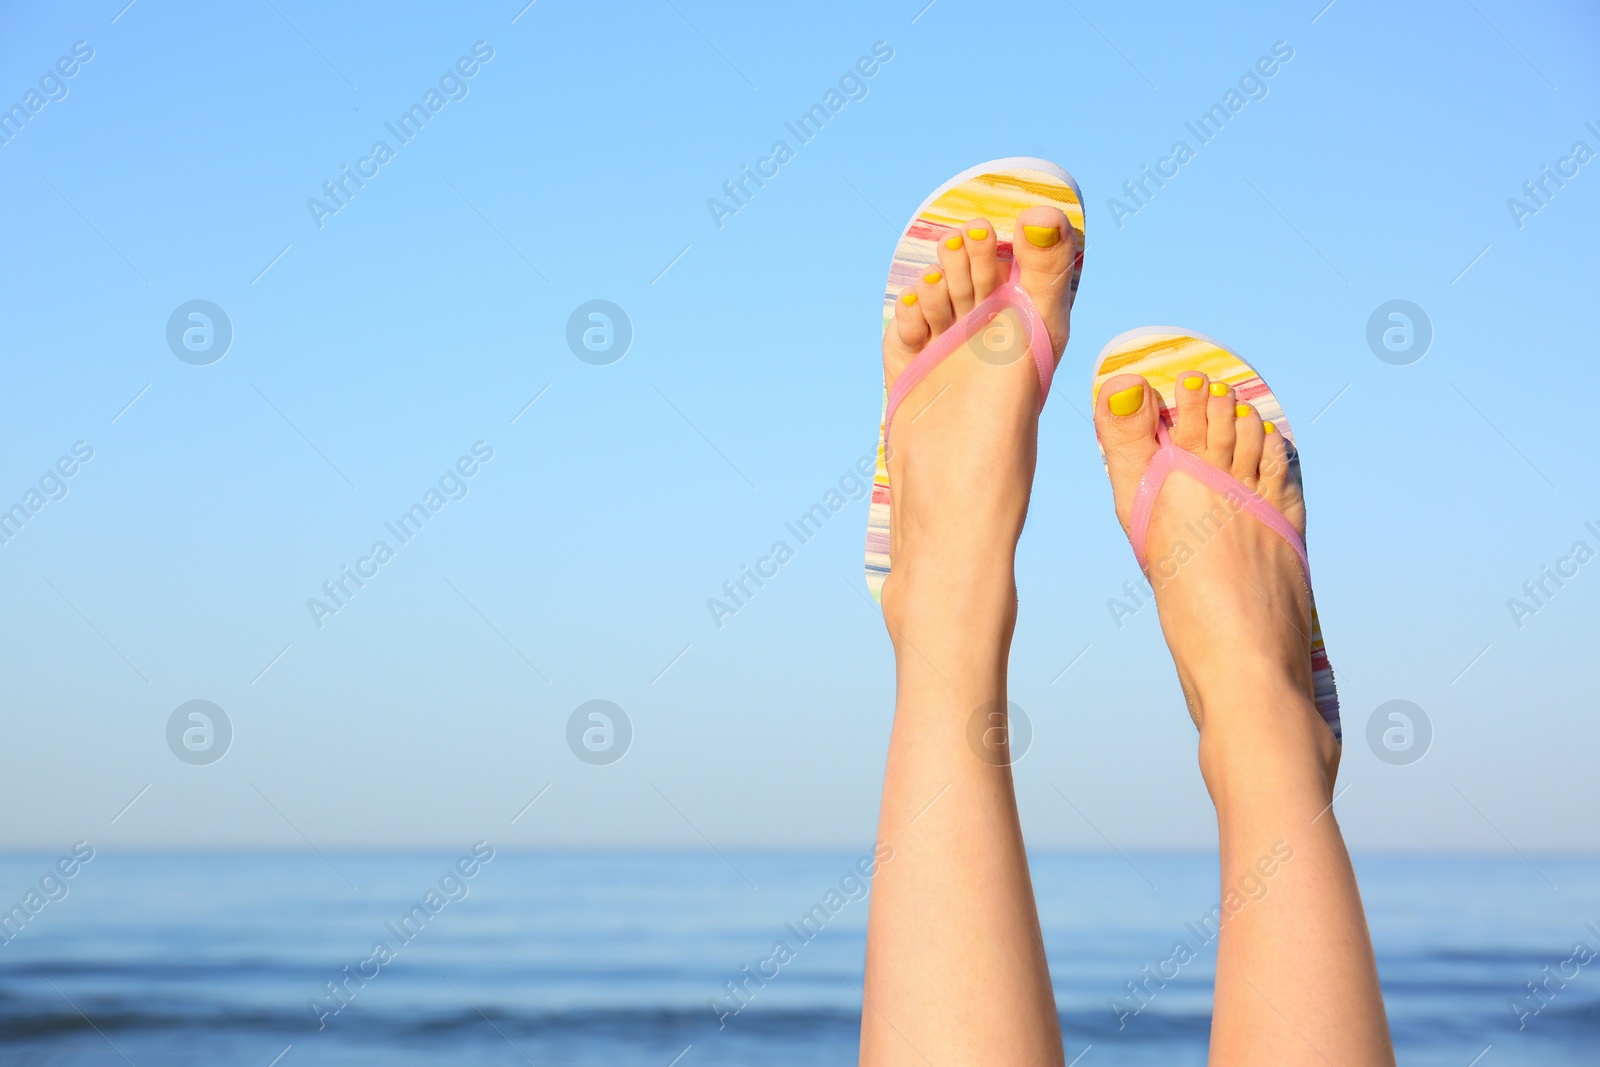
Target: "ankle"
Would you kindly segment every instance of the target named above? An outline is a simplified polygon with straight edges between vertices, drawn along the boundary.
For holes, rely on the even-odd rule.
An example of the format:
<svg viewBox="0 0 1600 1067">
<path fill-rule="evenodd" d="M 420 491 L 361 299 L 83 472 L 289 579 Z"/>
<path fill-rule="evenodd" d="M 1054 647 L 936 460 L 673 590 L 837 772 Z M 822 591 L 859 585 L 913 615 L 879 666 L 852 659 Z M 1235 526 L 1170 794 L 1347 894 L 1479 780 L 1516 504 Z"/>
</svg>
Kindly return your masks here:
<svg viewBox="0 0 1600 1067">
<path fill-rule="evenodd" d="M 960 673 L 1004 671 L 1016 622 L 1016 587 L 1009 557 L 1002 561 L 940 560 L 909 554 L 894 558 L 894 570 L 883 584 L 883 618 L 902 672 L 928 670 L 946 681 Z"/>
<path fill-rule="evenodd" d="M 905 553 L 897 557 L 881 592 L 884 618 L 898 654 L 914 655 L 914 648 L 962 649 L 987 660 L 995 649 L 1008 649 L 1016 621 L 1017 595 L 1010 556 L 1000 560 L 942 559 Z"/>
<path fill-rule="evenodd" d="M 1219 811 L 1235 799 L 1257 803 L 1265 794 L 1308 793 L 1325 803 L 1331 797 L 1341 746 L 1320 716 L 1307 688 L 1289 672 L 1274 674 L 1240 672 L 1224 686 L 1216 686 L 1196 697 L 1200 715 L 1199 763 L 1203 778 Z"/>
</svg>

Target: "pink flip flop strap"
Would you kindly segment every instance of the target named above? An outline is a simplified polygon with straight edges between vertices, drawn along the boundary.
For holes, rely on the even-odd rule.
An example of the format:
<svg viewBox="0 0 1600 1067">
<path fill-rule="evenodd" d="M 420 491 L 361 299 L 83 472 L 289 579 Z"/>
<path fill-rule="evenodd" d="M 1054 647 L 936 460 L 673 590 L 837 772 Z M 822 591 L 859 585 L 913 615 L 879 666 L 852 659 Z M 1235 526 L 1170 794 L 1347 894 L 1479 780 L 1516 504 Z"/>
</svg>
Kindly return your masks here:
<svg viewBox="0 0 1600 1067">
<path fill-rule="evenodd" d="M 997 315 L 1008 306 L 1015 309 L 1021 314 L 1023 331 L 1039 377 L 1041 407 L 1048 394 L 1055 367 L 1055 362 L 1048 331 L 1035 304 L 1019 283 L 1020 267 L 1013 261 L 1010 279 L 937 338 L 913 360 L 897 378 L 889 392 L 884 420 L 884 442 L 888 441 L 889 428 L 897 408 L 917 385 L 940 363 L 958 348 L 988 326 Z"/>
<path fill-rule="evenodd" d="M 1306 583 L 1310 585 L 1309 561 L 1303 540 L 1285 517 L 1264 499 L 1232 476 L 1191 453 L 1172 444 L 1163 415 L 1156 431 L 1161 445 L 1143 472 L 1134 498 L 1130 523 L 1130 541 L 1141 569 L 1148 575 L 1149 565 L 1147 550 L 1148 529 L 1160 489 L 1171 473 L 1181 472 L 1224 497 L 1276 533 L 1292 547 L 1300 559 Z"/>
</svg>

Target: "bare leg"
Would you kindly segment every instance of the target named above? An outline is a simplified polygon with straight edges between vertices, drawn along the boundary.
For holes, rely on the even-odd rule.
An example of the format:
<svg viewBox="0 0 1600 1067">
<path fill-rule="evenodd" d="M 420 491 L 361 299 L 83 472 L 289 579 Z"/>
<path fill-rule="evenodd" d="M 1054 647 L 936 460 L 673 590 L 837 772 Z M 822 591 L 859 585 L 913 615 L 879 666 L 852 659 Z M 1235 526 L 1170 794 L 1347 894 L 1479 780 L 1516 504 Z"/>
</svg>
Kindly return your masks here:
<svg viewBox="0 0 1600 1067">
<path fill-rule="evenodd" d="M 1201 695 L 1213 725 L 1201 731 L 1201 767 L 1218 811 L 1224 901 L 1231 893 L 1239 904 L 1220 934 L 1211 1061 L 1218 1064 L 1394 1064 L 1369 935 L 1353 870 L 1330 803 L 1333 775 L 1312 728 L 1326 729 L 1290 676 L 1266 672 Z M 1284 729 L 1284 720 L 1311 725 L 1303 729 Z"/>
<path fill-rule="evenodd" d="M 943 362 L 909 397 L 892 426 L 890 470 L 893 494 L 892 571 L 883 590 L 884 613 L 897 655 L 897 699 L 880 816 L 880 866 L 875 879 L 869 923 L 861 1056 L 862 1064 L 1061 1064 L 1062 1045 L 1004 745 L 1005 674 L 1016 610 L 1013 559 L 1033 480 L 1039 394 L 1036 372 L 1027 356 L 997 367 L 963 348 Z M 886 374 L 891 381 L 926 343 L 999 285 L 1005 265 L 996 262 L 992 226 L 974 219 L 959 255 L 940 253 L 944 277 L 920 283 L 885 338 Z M 1020 279 L 1044 315 L 1058 358 L 1065 343 L 1073 233 L 1055 209 L 1032 208 L 1022 214 L 1034 243 L 1017 241 Z"/>
<path fill-rule="evenodd" d="M 1174 577 L 1156 583 L 1161 622 L 1200 735 L 1201 772 L 1217 809 L 1221 850 L 1222 912 L 1211 1049 L 1213 1064 L 1362 1066 L 1394 1063 L 1369 934 L 1349 858 L 1330 804 L 1340 750 L 1312 703 L 1309 655 L 1310 604 L 1296 556 L 1277 535 L 1246 515 L 1233 518 L 1183 560 Z M 1195 374 L 1195 389 L 1179 388 L 1172 442 L 1229 472 L 1274 504 L 1304 535 L 1305 509 L 1299 487 L 1289 476 L 1285 442 L 1249 408 Z M 1154 449 L 1157 408 L 1152 389 L 1135 375 L 1108 379 L 1096 401 L 1095 422 L 1106 451 L 1118 513 L 1126 529 L 1138 479 Z M 1148 536 L 1151 559 L 1176 556 L 1186 523 L 1214 510 L 1221 499 L 1180 473 L 1162 487 Z"/>
</svg>

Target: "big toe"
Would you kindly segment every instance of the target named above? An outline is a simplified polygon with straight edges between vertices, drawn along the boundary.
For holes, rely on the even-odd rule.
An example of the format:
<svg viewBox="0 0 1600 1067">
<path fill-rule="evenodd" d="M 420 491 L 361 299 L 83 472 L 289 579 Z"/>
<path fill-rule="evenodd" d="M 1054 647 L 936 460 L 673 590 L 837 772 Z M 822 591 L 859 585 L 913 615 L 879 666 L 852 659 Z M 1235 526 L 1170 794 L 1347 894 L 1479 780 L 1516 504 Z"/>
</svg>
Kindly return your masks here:
<svg viewBox="0 0 1600 1067">
<path fill-rule="evenodd" d="M 1141 476 L 1158 447 L 1157 432 L 1160 402 L 1159 395 L 1141 375 L 1121 374 L 1107 379 L 1101 386 L 1095 402 L 1094 420 L 1098 438 L 1104 450 L 1117 515 L 1125 530 L 1130 529 L 1132 504 Z"/>
<path fill-rule="evenodd" d="M 1066 345 L 1072 292 L 1071 286 L 1078 252 L 1076 234 L 1064 213 L 1053 206 L 1036 206 L 1025 209 L 1018 215 L 1014 229 L 1012 246 L 1014 258 L 1019 268 L 1019 282 L 1034 301 L 1050 333 L 1055 353 L 1058 359 Z"/>
</svg>

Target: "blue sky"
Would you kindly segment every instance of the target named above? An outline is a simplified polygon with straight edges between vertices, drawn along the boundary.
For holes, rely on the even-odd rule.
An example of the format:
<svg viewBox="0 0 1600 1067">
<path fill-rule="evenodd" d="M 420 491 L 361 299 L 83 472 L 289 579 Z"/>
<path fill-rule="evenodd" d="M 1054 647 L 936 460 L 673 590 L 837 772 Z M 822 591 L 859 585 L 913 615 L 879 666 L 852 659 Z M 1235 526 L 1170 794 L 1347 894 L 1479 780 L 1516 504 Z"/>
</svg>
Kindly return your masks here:
<svg viewBox="0 0 1600 1067">
<path fill-rule="evenodd" d="M 0 550 L 7 770 L 0 780 L 4 847 L 460 843 L 722 847 L 853 844 L 871 840 L 892 696 L 890 649 L 860 580 L 865 504 L 851 501 L 720 629 L 705 606 L 872 449 L 879 409 L 878 296 L 899 225 L 941 180 L 985 158 L 1039 154 L 1072 170 L 1088 200 L 1088 258 L 1063 372 L 1043 420 L 1038 487 L 1018 566 L 1023 598 L 1011 693 L 1035 727 L 1017 775 L 1027 831 L 1036 847 L 1209 848 L 1212 830 L 1189 727 L 1152 608 L 1115 623 L 1106 604 L 1137 571 L 1117 528 L 1085 411 L 1088 373 L 1104 341 L 1135 326 L 1174 323 L 1219 337 L 1260 366 L 1289 410 L 1304 453 L 1320 609 L 1345 702 L 1343 825 L 1356 848 L 1584 850 L 1600 846 L 1600 814 L 1580 801 L 1600 739 L 1591 674 L 1600 562 L 1589 562 L 1521 620 L 1506 605 L 1582 541 L 1599 552 L 1600 492 L 1589 425 L 1600 161 L 1575 162 L 1574 142 L 1600 153 L 1594 9 L 1461 0 L 1400 10 L 1359 0 L 1177 12 L 1164 5 L 805 5 L 474 3 L 378 11 L 277 0 L 213 6 L 111 1 L 8 10 L 0 19 L 0 104 L 24 106 L 0 150 L 11 254 L 0 265 L 0 504 L 43 502 Z M 442 506 L 319 628 L 306 603 L 351 566 L 433 487 Z M 568 716 L 595 698 L 623 707 L 634 736 L 621 761 L 594 767 L 567 748 Z M 1400 698 L 1424 708 L 1434 737 L 1420 762 L 1388 765 L 1364 741 L 1373 709 Z M 191 699 L 224 708 L 234 736 L 221 761 L 194 767 L 168 750 L 168 718 Z M 1368 317 L 1396 298 L 1422 307 L 1434 336 L 1421 361 L 1391 366 L 1367 347 Z M 568 318 L 593 299 L 622 307 L 633 334 L 623 359 L 595 366 L 567 346 Z M 168 318 L 193 299 L 220 306 L 233 332 L 223 359 L 194 366 L 167 345 Z M 1186 131 L 1277 47 L 1292 52 L 1208 144 Z M 707 206 L 781 139 L 793 155 L 730 216 Z M 1110 202 L 1183 140 L 1194 155 L 1131 215 Z M 847 101 L 807 144 L 784 128 L 836 88 Z M 332 214 L 307 205 L 349 167 L 369 175 Z M 438 110 L 404 143 L 386 128 L 434 91 Z M 1570 175 L 1532 204 L 1523 189 L 1548 167 Z"/>
</svg>

